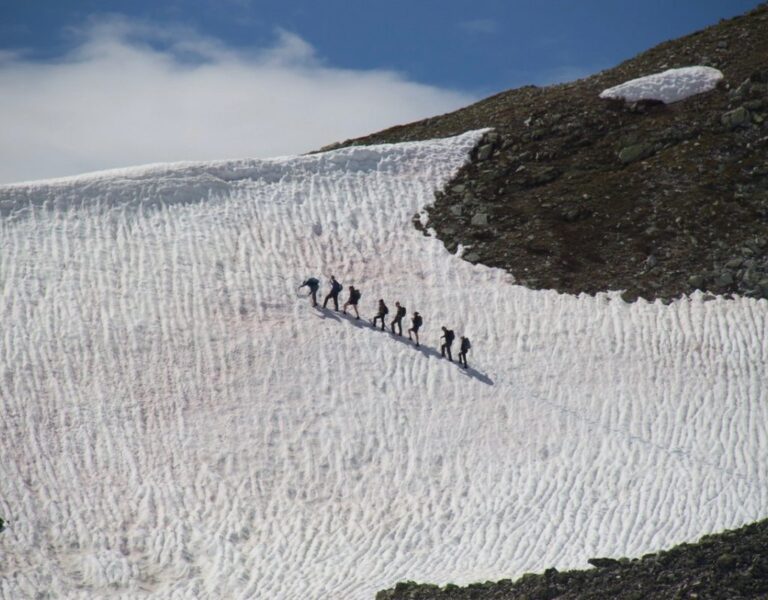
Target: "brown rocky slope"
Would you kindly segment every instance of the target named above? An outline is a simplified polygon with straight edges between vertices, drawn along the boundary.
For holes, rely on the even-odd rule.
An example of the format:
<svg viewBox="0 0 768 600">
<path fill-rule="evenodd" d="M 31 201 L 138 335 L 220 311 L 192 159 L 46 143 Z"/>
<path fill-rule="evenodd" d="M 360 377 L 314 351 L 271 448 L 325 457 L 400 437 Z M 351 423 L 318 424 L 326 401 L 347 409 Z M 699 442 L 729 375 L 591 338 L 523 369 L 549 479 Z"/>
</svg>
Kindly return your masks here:
<svg viewBox="0 0 768 600">
<path fill-rule="evenodd" d="M 465 246 L 464 259 L 509 270 L 523 286 L 575 294 L 624 289 L 624 299 L 646 298 L 670 300 L 698 289 L 768 298 L 768 7 L 766 2 L 749 13 L 679 39 L 661 44 L 614 68 L 575 82 L 542 88 L 531 86 L 504 92 L 458 111 L 334 145 L 338 146 L 431 139 L 488 127 L 494 128 L 474 151 L 472 160 L 437 198 L 429 211 L 429 225 L 450 250 Z M 722 70 L 725 79 L 716 90 L 673 104 L 627 103 L 599 99 L 600 91 L 632 79 L 674 67 L 708 65 Z"/>
</svg>

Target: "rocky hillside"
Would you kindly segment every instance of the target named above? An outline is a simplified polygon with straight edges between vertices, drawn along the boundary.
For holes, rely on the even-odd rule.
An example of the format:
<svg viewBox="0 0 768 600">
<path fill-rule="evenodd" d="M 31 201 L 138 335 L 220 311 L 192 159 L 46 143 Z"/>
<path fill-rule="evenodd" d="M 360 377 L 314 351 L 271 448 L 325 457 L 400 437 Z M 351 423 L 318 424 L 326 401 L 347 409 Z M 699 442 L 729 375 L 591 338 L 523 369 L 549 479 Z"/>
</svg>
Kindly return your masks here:
<svg viewBox="0 0 768 600">
<path fill-rule="evenodd" d="M 541 88 L 531 86 L 504 92 L 461 110 L 340 144 L 345 145 L 429 139 L 486 127 L 495 129 L 475 151 L 473 158 L 430 209 L 430 225 L 451 251 L 464 246 L 464 259 L 506 269 L 523 285 L 572 293 L 624 290 L 624 297 L 669 300 L 698 289 L 720 294 L 734 293 L 768 298 L 768 11 L 768 4 L 762 4 L 750 13 L 656 47 L 611 69 L 572 83 Z M 716 90 L 670 105 L 599 99 L 600 91 L 632 79 L 672 68 L 696 65 L 712 66 L 722 71 L 725 77 Z"/>
<path fill-rule="evenodd" d="M 504 580 L 494 583 L 480 583 L 463 587 L 449 585 L 442 587 L 405 582 L 392 589 L 379 592 L 375 600 L 551 600 L 595 600 L 608 598 L 618 600 L 672 599 L 689 598 L 735 600 L 749 598 L 768 599 L 768 520 L 733 531 L 704 537 L 696 544 L 683 544 L 669 551 L 646 555 L 640 559 L 626 559 L 596 558 L 589 561 L 596 568 L 585 571 L 559 572 L 552 568 L 540 575 L 528 574 L 516 581 Z"/>
</svg>

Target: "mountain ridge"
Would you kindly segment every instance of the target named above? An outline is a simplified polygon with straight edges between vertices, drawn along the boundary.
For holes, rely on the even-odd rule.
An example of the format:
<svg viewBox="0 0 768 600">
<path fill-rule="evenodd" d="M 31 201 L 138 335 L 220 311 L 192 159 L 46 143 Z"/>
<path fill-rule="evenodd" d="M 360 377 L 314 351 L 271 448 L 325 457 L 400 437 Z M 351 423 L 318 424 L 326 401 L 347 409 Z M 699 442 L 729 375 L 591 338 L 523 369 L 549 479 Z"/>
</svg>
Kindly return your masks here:
<svg viewBox="0 0 768 600">
<path fill-rule="evenodd" d="M 330 147 L 434 138 L 486 127 L 494 129 L 473 153 L 473 160 L 439 193 L 429 211 L 429 225 L 452 252 L 462 246 L 465 260 L 508 270 L 521 285 L 573 294 L 623 290 L 625 299 L 671 300 L 696 290 L 768 298 L 768 242 L 763 231 L 768 218 L 768 169 L 763 161 L 768 144 L 768 40 L 768 4 L 764 3 L 748 13 L 650 49 L 614 67 L 581 80 L 542 88 L 528 86 L 499 93 L 461 110 L 336 144 Z M 670 68 L 704 65 L 721 69 L 725 78 L 715 90 L 671 105 L 599 99 L 601 90 Z"/>
</svg>

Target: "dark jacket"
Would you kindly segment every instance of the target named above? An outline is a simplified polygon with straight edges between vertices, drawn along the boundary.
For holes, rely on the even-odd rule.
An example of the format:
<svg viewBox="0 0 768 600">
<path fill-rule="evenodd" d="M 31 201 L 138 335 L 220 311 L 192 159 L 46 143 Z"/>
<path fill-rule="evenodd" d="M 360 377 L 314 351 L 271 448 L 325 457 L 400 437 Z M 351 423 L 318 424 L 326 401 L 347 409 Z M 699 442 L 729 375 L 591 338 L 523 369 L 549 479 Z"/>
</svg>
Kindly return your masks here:
<svg viewBox="0 0 768 600">
<path fill-rule="evenodd" d="M 309 278 L 299 287 L 308 287 L 312 291 L 317 291 L 319 287 L 319 281 L 315 278 Z"/>
</svg>

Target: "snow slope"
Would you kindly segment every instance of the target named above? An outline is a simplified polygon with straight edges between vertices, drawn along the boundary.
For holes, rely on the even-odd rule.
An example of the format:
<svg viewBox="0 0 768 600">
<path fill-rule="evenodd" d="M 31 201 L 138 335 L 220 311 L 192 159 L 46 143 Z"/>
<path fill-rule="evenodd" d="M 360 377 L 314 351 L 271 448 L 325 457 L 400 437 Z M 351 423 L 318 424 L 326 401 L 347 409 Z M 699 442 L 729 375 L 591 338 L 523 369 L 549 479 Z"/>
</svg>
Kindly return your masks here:
<svg viewBox="0 0 768 600">
<path fill-rule="evenodd" d="M 365 598 L 401 579 L 457 583 L 517 576 L 525 571 L 582 566 L 594 555 L 637 555 L 767 515 L 766 302 L 745 299 L 704 301 L 702 295 L 671 304 L 624 303 L 615 295 L 573 297 L 521 288 L 506 273 L 461 261 L 411 226 L 410 219 L 465 160 L 478 132 L 442 141 L 347 149 L 300 158 L 154 166 L 41 183 L 0 187 L 0 513 L 9 523 L 0 537 L 0 597 L 106 598 Z M 349 319 L 315 310 L 294 289 L 306 276 L 331 274 L 363 290 L 362 310 L 370 318 L 379 296 L 422 312 L 424 350 Z M 472 338 L 471 371 L 463 372 L 434 352 L 443 323 Z"/>
</svg>

